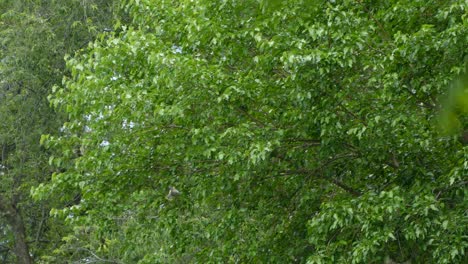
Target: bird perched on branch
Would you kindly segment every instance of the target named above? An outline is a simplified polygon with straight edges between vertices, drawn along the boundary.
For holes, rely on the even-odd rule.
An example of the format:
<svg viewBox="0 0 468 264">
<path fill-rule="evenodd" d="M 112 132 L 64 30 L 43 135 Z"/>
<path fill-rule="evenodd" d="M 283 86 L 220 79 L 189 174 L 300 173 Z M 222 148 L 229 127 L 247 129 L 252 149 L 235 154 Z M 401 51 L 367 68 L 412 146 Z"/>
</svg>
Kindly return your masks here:
<svg viewBox="0 0 468 264">
<path fill-rule="evenodd" d="M 172 200 L 173 199 L 181 194 L 182 193 L 175 188 L 176 187 L 170 186 L 169 189 L 169 194 L 168 192 L 167 198 L 168 200 Z"/>
</svg>

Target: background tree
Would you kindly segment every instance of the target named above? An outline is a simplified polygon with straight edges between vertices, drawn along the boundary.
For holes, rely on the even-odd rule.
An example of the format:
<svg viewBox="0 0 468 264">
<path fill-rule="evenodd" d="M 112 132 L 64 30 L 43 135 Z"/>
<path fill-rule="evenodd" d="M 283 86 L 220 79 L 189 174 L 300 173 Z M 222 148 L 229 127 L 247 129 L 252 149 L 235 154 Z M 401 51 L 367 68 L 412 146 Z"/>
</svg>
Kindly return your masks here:
<svg viewBox="0 0 468 264">
<path fill-rule="evenodd" d="M 30 263 L 43 254 L 51 252 L 61 240 L 62 228 L 49 218 L 50 205 L 62 202 L 47 201 L 33 202 L 30 196 L 30 188 L 48 179 L 54 168 L 48 165 L 49 152 L 39 145 L 41 133 L 56 133 L 64 120 L 64 116 L 50 108 L 47 96 L 51 91 L 52 85 L 60 83 L 63 75 L 67 73 L 65 69 L 64 54 L 73 53 L 84 46 L 106 27 L 111 27 L 117 14 L 114 1 L 11 1 L 1 0 L 0 5 L 0 114 L 2 121 L 0 128 L 0 145 L 1 149 L 0 164 L 0 234 L 0 263 Z"/>
<path fill-rule="evenodd" d="M 134 21 L 117 34 L 104 35 L 85 51 L 67 61 L 72 74 L 51 97 L 52 104 L 68 113 L 69 121 L 63 125 L 60 137 L 45 136 L 42 141 L 57 153 L 50 161 L 65 171 L 54 174 L 50 183 L 42 185 L 33 192 L 36 197 L 55 199 L 58 194 L 80 195 L 79 204 L 54 209 L 52 213 L 63 218 L 73 229 L 57 256 L 68 256 L 74 262 L 87 254 L 103 261 L 130 263 L 216 263 L 220 262 L 275 263 L 305 262 L 314 263 L 380 263 L 387 261 L 426 263 L 462 263 L 466 261 L 467 233 L 466 203 L 467 148 L 452 136 L 440 133 L 437 124 L 439 97 L 444 95 L 452 79 L 466 71 L 467 31 L 466 1 L 206 1 L 128 1 L 125 6 Z M 171 185 L 182 193 L 172 200 L 165 199 Z"/>
</svg>

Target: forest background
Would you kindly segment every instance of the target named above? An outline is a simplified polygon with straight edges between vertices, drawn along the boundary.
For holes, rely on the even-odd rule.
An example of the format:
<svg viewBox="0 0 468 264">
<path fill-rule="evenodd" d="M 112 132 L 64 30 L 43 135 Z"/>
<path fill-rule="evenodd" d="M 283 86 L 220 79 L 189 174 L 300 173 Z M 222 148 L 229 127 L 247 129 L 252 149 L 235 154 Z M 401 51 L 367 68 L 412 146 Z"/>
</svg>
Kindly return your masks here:
<svg viewBox="0 0 468 264">
<path fill-rule="evenodd" d="M 23 1 L 0 0 L 0 263 L 467 263 L 468 231 L 467 177 L 468 173 L 468 17 L 466 0 L 332 0 L 328 1 L 226 0 L 111 0 Z"/>
</svg>

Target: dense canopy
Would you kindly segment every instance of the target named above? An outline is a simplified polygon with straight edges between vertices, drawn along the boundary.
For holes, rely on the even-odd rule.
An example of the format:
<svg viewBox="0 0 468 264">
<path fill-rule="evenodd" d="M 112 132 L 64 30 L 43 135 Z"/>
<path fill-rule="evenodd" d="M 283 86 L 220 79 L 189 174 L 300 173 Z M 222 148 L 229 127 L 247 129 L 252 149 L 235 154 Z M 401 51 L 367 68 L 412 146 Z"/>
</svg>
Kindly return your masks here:
<svg viewBox="0 0 468 264">
<path fill-rule="evenodd" d="M 419 0 L 366 1 L 346 0 L 327 1 L 305 0 L 292 1 L 128 0 L 122 4 L 131 21 L 124 23 L 118 22 L 75 55 L 66 57 L 68 74 L 60 85 L 54 87 L 49 99 L 52 106 L 68 116 L 59 131 L 42 136 L 41 142 L 52 154 L 48 161 L 55 169 L 50 179 L 31 191 L 35 199 L 57 201 L 50 215 L 63 220 L 68 228 L 60 247 L 41 259 L 46 263 L 59 261 L 129 263 L 462 263 L 467 262 L 468 228 L 467 176 L 468 172 L 468 101 L 467 97 L 468 25 L 466 0 L 435 1 Z"/>
</svg>

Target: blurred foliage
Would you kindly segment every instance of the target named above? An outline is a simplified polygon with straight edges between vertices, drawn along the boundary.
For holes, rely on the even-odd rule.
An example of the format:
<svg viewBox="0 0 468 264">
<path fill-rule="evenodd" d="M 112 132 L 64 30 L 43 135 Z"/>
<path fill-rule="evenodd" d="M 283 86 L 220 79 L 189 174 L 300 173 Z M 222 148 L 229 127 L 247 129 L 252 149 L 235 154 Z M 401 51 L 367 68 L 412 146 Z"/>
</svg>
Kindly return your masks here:
<svg viewBox="0 0 468 264">
<path fill-rule="evenodd" d="M 459 133 L 462 131 L 462 133 L 468 133 L 468 75 L 466 72 L 466 64 L 465 66 L 465 73 L 459 77 L 454 80 L 450 87 L 441 111 L 440 122 L 442 130 L 448 134 Z"/>
</svg>

